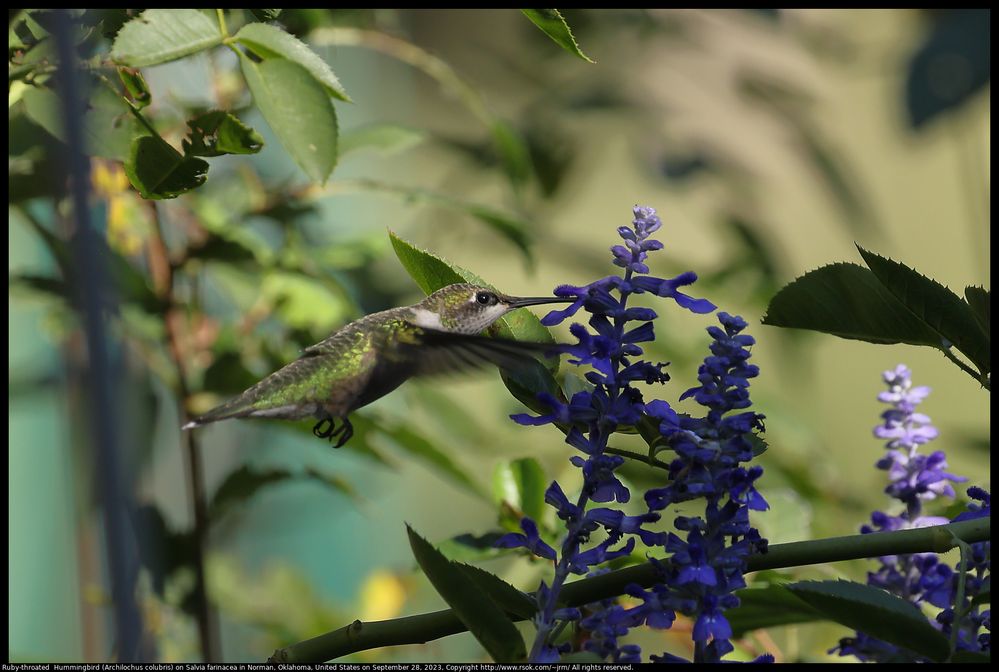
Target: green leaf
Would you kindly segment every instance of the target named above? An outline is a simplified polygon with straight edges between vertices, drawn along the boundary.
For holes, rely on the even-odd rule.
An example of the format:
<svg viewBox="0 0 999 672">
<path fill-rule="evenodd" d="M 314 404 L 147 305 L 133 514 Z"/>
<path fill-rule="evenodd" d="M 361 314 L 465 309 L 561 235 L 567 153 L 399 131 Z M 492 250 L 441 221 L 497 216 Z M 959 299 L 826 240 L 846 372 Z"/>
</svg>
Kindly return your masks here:
<svg viewBox="0 0 999 672">
<path fill-rule="evenodd" d="M 374 149 L 384 154 L 392 154 L 404 151 L 423 141 L 426 135 L 423 131 L 393 124 L 372 124 L 349 130 L 343 133 L 340 138 L 339 149 L 341 157 L 349 152 L 362 149 Z"/>
<path fill-rule="evenodd" d="M 149 105 L 151 101 L 151 93 L 147 83 L 139 70 L 133 68 L 119 67 L 117 69 L 119 77 L 134 105 L 137 109 L 141 109 Z"/>
<path fill-rule="evenodd" d="M 83 121 L 84 145 L 83 151 L 88 155 L 125 161 L 129 153 L 132 140 L 139 132 L 135 121 L 122 99 L 102 86 L 92 90 Z M 28 117 L 50 134 L 65 143 L 65 130 L 60 109 L 59 97 L 55 92 L 47 88 L 31 86 L 25 89 L 22 97 Z"/>
<path fill-rule="evenodd" d="M 282 58 L 296 63 L 303 67 L 333 96 L 347 102 L 351 100 L 328 64 L 308 46 L 297 38 L 274 26 L 261 23 L 249 23 L 237 32 L 235 40 L 253 52 L 263 60 Z"/>
<path fill-rule="evenodd" d="M 450 284 L 468 282 L 484 286 L 492 287 L 476 275 L 414 246 L 390 231 L 390 239 L 399 260 L 424 292 L 428 294 Z M 503 381 L 514 397 L 536 412 L 550 411 L 539 403 L 536 397 L 540 392 L 547 392 L 558 398 L 561 394 L 553 375 L 558 370 L 558 359 L 554 358 L 543 365 L 539 362 L 522 367 L 515 371 L 501 370 Z M 533 314 L 525 309 L 512 311 L 500 319 L 488 330 L 491 334 L 524 341 L 543 342 L 555 342 L 550 333 Z"/>
<path fill-rule="evenodd" d="M 424 437 L 404 425 L 389 427 L 380 424 L 377 428 L 379 432 L 390 438 L 404 451 L 423 460 L 450 477 L 471 492 L 485 499 L 485 494 L 481 486 L 461 467 L 448 455 L 440 450 Z"/>
<path fill-rule="evenodd" d="M 825 620 L 823 615 L 783 586 L 775 585 L 764 588 L 750 588 L 737 591 L 736 595 L 740 601 L 740 605 L 724 613 L 732 628 L 734 638 L 740 638 L 753 630 L 791 624 Z"/>
<path fill-rule="evenodd" d="M 449 561 L 407 525 L 407 531 L 414 556 L 433 586 L 462 622 L 497 663 L 511 663 L 525 660 L 526 648 L 517 628 L 506 614 L 478 584 L 466 573 Z"/>
<path fill-rule="evenodd" d="M 213 522 L 222 518 L 224 514 L 247 501 L 261 489 L 269 485 L 288 480 L 302 480 L 302 475 L 283 469 L 272 469 L 264 471 L 253 471 L 249 467 L 243 466 L 230 474 L 217 489 L 209 505 L 209 517 Z M 322 473 L 314 469 L 308 469 L 303 476 L 322 484 L 341 494 L 347 495 L 356 500 L 356 493 L 350 484 L 341 478 Z"/>
<path fill-rule="evenodd" d="M 523 514 L 536 521 L 540 520 L 544 512 L 544 496 L 548 483 L 544 472 L 539 463 L 533 458 L 522 458 L 512 461 L 499 463 L 495 468 L 492 481 L 494 499 L 497 503 L 506 502 L 517 509 Z"/>
<path fill-rule="evenodd" d="M 888 259 L 864 249 L 858 245 L 857 247 L 868 266 L 878 279 L 914 316 L 940 337 L 953 344 L 971 360 L 984 375 L 990 372 L 990 352 L 989 339 L 969 304 L 943 285 L 898 262 Z"/>
<path fill-rule="evenodd" d="M 255 102 L 266 120 L 285 148 L 310 179 L 324 184 L 336 164 L 338 131 L 336 114 L 327 92 L 304 67 L 292 61 L 276 58 L 255 62 L 242 53 L 240 59 L 243 72 Z"/>
<path fill-rule="evenodd" d="M 772 326 L 814 330 L 845 338 L 883 344 L 903 343 L 939 347 L 940 338 L 920 320 L 915 317 L 888 291 L 871 271 L 856 264 L 837 263 L 809 272 L 785 286 L 772 299 L 761 323 Z"/>
<path fill-rule="evenodd" d="M 264 144 L 263 138 L 254 130 L 229 113 L 221 111 L 211 111 L 188 121 L 191 132 L 191 138 L 182 142 L 185 154 L 192 156 L 212 157 L 227 154 L 249 154 L 259 152 Z"/>
<path fill-rule="evenodd" d="M 990 338 L 990 291 L 978 286 L 968 286 L 965 290 L 965 297 L 967 302 L 971 307 L 977 321 L 984 331 L 987 338 Z"/>
<path fill-rule="evenodd" d="M 841 581 L 806 581 L 788 585 L 786 588 L 822 614 L 825 618 L 928 657 L 937 662 L 946 659 L 949 653 L 949 644 L 947 638 L 933 627 L 916 606 L 879 588 L 853 582 Z"/>
<path fill-rule="evenodd" d="M 537 611 L 537 604 L 531 597 L 495 575 L 477 567 L 468 564 L 451 562 L 456 567 L 473 581 L 485 593 L 490 597 L 495 604 L 505 611 L 526 620 L 533 618 Z"/>
<path fill-rule="evenodd" d="M 282 11 L 281 9 L 267 9 L 251 8 L 250 11 L 257 20 L 262 22 L 273 21 L 278 18 Z"/>
<path fill-rule="evenodd" d="M 560 13 L 557 9 L 522 9 L 523 14 L 553 40 L 557 44 L 570 53 L 590 63 L 594 62 L 583 53 L 576 42 L 569 27 Z"/>
<path fill-rule="evenodd" d="M 161 138 L 150 136 L 142 136 L 134 139 L 124 167 L 130 182 L 145 199 L 170 199 L 198 187 L 205 182 L 209 166 L 206 161 L 196 158 L 183 156 Z"/>
<path fill-rule="evenodd" d="M 118 33 L 112 46 L 111 59 L 118 63 L 133 67 L 144 67 L 171 61 L 221 44 L 223 37 L 217 23 L 197 9 L 148 9 L 124 25 Z"/>
</svg>

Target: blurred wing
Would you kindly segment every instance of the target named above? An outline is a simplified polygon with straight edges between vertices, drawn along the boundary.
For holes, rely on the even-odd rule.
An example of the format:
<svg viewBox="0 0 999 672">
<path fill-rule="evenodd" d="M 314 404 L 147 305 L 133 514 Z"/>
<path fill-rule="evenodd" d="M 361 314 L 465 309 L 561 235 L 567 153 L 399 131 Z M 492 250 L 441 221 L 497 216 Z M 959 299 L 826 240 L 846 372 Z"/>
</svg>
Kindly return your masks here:
<svg viewBox="0 0 999 672">
<path fill-rule="evenodd" d="M 479 368 L 491 364 L 507 369 L 512 369 L 529 364 L 535 355 L 557 352 L 559 345 L 527 342 L 473 335 L 458 334 L 414 326 L 413 338 L 402 341 L 396 349 L 396 356 L 404 360 L 414 375 L 435 375 Z"/>
</svg>

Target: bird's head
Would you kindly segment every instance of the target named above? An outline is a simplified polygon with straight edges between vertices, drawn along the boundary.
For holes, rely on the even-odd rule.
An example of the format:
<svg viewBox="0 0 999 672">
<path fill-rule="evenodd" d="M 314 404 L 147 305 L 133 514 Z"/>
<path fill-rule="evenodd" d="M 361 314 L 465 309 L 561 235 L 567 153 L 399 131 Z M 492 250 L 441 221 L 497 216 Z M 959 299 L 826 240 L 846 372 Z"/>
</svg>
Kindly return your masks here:
<svg viewBox="0 0 999 672">
<path fill-rule="evenodd" d="M 414 315 L 412 321 L 419 326 L 466 334 L 475 334 L 482 331 L 508 312 L 526 306 L 570 302 L 574 300 L 560 297 L 517 297 L 506 295 L 488 287 L 461 283 L 444 287 L 431 294 L 413 307 Z"/>
</svg>

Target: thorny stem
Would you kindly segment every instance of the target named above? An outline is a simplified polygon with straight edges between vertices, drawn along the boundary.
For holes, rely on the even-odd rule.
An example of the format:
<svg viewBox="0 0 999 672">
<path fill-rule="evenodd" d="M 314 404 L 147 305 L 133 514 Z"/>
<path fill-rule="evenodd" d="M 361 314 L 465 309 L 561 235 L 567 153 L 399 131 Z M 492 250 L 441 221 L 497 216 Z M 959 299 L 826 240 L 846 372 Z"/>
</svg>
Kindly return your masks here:
<svg viewBox="0 0 999 672">
<path fill-rule="evenodd" d="M 187 430 L 184 434 L 185 452 L 194 516 L 194 561 L 195 577 L 194 594 L 201 651 L 205 662 L 219 661 L 217 615 L 208 601 L 205 573 L 205 549 L 208 527 L 208 517 L 204 478 L 197 441 L 194 432 Z M 150 203 L 151 218 L 154 224 L 154 235 L 150 240 L 149 250 L 151 266 L 155 265 L 162 274 L 158 280 L 156 290 L 167 305 L 167 312 L 164 320 L 168 347 L 176 373 L 178 392 L 184 421 L 189 420 L 186 408 L 191 395 L 186 380 L 186 369 L 180 348 L 180 337 L 177 330 L 177 319 L 181 315 L 176 311 L 173 290 L 173 270 L 163 235 L 161 222 L 155 203 Z"/>
</svg>

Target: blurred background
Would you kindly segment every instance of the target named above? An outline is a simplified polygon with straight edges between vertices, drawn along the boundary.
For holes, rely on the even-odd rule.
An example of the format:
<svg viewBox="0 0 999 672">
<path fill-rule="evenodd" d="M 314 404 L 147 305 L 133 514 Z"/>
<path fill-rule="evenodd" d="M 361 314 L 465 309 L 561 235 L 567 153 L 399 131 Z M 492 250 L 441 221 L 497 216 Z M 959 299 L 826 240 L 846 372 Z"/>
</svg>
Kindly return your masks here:
<svg viewBox="0 0 999 672">
<path fill-rule="evenodd" d="M 558 284 L 584 284 L 614 272 L 608 249 L 636 203 L 656 207 L 664 223 L 651 272 L 665 278 L 692 269 L 701 278 L 690 292 L 748 320 L 761 373 L 751 389 L 757 410 L 766 414 L 768 443 L 761 489 L 773 508 L 753 521 L 773 543 L 850 534 L 887 503 L 876 438 L 882 371 L 906 362 L 916 383 L 935 390 L 920 409 L 932 417 L 953 472 L 988 487 L 990 428 L 986 396 L 970 378 L 930 349 L 869 344 L 760 326 L 768 301 L 780 287 L 809 270 L 838 261 L 860 263 L 854 241 L 956 288 L 990 283 L 990 12 L 975 10 L 565 11 L 567 21 L 592 65 L 561 50 L 518 11 L 392 11 L 284 10 L 277 22 L 310 44 L 330 65 L 355 102 L 336 105 L 341 132 L 339 164 L 324 187 L 311 183 L 286 154 L 252 103 L 234 55 L 224 48 L 143 70 L 153 96 L 145 115 L 178 147 L 192 113 L 217 108 L 233 111 L 266 139 L 260 154 L 214 158 L 206 184 L 174 200 L 144 201 L 130 186 L 119 161 L 91 158 L 93 210 L 110 247 L 119 308 L 109 327 L 120 408 L 117 414 L 142 564 L 136 588 L 148 647 L 158 661 L 191 661 L 203 656 L 194 614 L 191 489 L 181 408 L 196 414 L 237 393 L 349 320 L 423 297 L 393 253 L 388 231 L 475 273 L 508 294 L 546 295 Z M 350 623 L 440 609 L 443 603 L 415 567 L 404 530 L 407 522 L 428 539 L 530 591 L 546 573 L 544 565 L 479 547 L 473 539 L 513 524 L 500 477 L 511 460 L 535 458 L 548 481 L 577 482 L 558 430 L 516 426 L 507 415 L 524 410 L 493 372 L 456 378 L 412 382 L 360 412 L 358 437 L 339 452 L 309 434 L 311 423 L 229 421 L 194 433 L 211 513 L 205 540 L 206 589 L 217 610 L 217 655 L 224 661 L 261 661 L 278 648 Z M 66 207 L 50 174 L 60 150 L 12 77 L 9 89 L 9 655 L 12 661 L 109 661 L 116 656 L 89 421 L 85 342 L 57 260 Z M 673 403 L 692 383 L 715 319 L 652 303 L 659 313 L 651 358 L 672 362 L 670 385 L 648 392 Z M 846 630 L 813 623 L 752 634 L 740 645 L 743 653 L 773 652 L 779 661 L 820 661 Z M 365 652 L 356 660 L 483 661 L 481 649 L 467 633 L 426 644 Z M 642 634 L 643 651 L 684 653 L 690 638 L 679 623 L 676 632 Z M 870 563 L 853 562 L 785 572 L 798 578 L 863 577 Z M 654 485 L 656 475 L 632 466 L 624 473 L 637 490 Z M 16 61 L 19 19 L 11 14 L 11 57 Z M 231 28 L 251 19 L 236 9 L 227 14 Z"/>
</svg>

